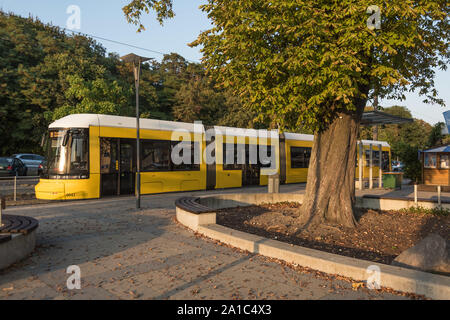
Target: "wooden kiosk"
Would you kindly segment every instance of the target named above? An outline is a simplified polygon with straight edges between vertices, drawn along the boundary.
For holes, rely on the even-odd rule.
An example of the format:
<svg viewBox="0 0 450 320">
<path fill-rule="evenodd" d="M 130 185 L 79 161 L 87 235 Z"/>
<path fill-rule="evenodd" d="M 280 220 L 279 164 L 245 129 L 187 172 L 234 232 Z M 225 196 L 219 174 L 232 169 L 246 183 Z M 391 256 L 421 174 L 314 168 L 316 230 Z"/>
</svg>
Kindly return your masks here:
<svg viewBox="0 0 450 320">
<path fill-rule="evenodd" d="M 422 181 L 425 186 L 441 186 L 443 191 L 450 191 L 450 145 L 448 145 L 423 151 L 421 154 L 422 166 Z"/>
</svg>

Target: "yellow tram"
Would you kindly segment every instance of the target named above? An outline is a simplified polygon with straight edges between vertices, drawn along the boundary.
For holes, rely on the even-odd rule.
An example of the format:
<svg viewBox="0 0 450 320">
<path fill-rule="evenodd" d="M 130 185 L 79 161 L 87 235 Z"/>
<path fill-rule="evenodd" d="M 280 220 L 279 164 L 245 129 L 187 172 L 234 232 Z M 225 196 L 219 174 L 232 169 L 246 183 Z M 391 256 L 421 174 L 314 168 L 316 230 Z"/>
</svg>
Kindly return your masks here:
<svg viewBox="0 0 450 320">
<path fill-rule="evenodd" d="M 203 125 L 150 119 L 140 119 L 141 159 L 141 193 L 145 194 L 240 187 L 247 185 L 267 185 L 267 176 L 263 172 L 271 166 L 258 157 L 252 159 L 252 149 L 259 155 L 264 154 L 271 160 L 272 172 L 280 173 L 280 183 L 295 183 L 306 182 L 313 139 L 312 135 L 286 133 L 274 136 L 273 131 L 234 128 L 215 126 L 207 130 Z M 115 195 L 134 194 L 136 185 L 136 118 L 96 114 L 74 114 L 62 118 L 50 124 L 47 145 L 48 152 L 46 168 L 35 190 L 37 199 L 61 200 L 98 198 Z M 364 150 L 363 157 L 367 162 L 370 152 L 369 146 L 372 145 L 374 164 L 373 177 L 378 176 L 379 147 L 382 146 L 383 170 L 390 170 L 390 147 L 386 142 L 370 141 L 363 141 Z M 192 161 L 177 163 L 171 158 L 171 153 L 180 141 L 188 141 L 188 148 L 192 150 Z M 214 162 L 205 161 L 204 155 L 211 144 L 215 147 L 211 153 Z M 366 167 L 363 171 L 364 178 L 370 176 Z M 194 154 L 200 154 L 200 159 L 194 159 Z M 212 132 L 212 138 L 207 135 Z"/>
</svg>

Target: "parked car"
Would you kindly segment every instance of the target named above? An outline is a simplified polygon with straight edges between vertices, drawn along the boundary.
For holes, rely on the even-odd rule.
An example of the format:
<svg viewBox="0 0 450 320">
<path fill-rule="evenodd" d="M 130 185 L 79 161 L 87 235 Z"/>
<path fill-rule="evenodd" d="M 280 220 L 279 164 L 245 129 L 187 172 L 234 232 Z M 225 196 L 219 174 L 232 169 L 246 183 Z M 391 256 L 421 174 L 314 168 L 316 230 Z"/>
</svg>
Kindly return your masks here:
<svg viewBox="0 0 450 320">
<path fill-rule="evenodd" d="M 392 171 L 395 172 L 402 172 L 404 167 L 404 164 L 402 162 L 398 161 L 394 161 L 392 165 Z"/>
<path fill-rule="evenodd" d="M 12 155 L 13 158 L 17 158 L 21 160 L 26 165 L 32 165 L 39 166 L 45 159 L 44 157 L 39 155 L 33 154 L 16 154 Z"/>
<path fill-rule="evenodd" d="M 19 159 L 24 163 L 27 168 L 28 174 L 31 175 L 36 176 L 34 175 L 39 175 L 40 169 L 39 171 L 39 167 L 45 159 L 44 157 L 39 155 L 33 154 L 28 154 L 25 153 L 21 154 L 15 154 L 11 157 Z"/>
<path fill-rule="evenodd" d="M 4 157 L 0 157 L 0 176 L 23 176 L 27 175 L 27 168 L 23 162 L 19 159 L 18 158 Z"/>
</svg>

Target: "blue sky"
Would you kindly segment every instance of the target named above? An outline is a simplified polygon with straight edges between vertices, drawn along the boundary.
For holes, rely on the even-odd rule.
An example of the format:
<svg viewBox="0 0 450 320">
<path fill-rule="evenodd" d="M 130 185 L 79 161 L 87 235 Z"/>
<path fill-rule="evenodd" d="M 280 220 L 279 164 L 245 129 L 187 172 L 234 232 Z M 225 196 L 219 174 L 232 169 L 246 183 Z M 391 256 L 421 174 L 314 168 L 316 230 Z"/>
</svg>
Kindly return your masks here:
<svg viewBox="0 0 450 320">
<path fill-rule="evenodd" d="M 163 26 L 159 25 L 153 14 L 145 15 L 143 21 L 148 30 L 136 34 L 136 26 L 127 23 L 121 9 L 129 0 L 43 0 L 0 0 L 0 7 L 3 11 L 12 12 L 19 15 L 38 17 L 41 21 L 66 28 L 66 22 L 70 15 L 65 12 L 69 5 L 78 5 L 81 10 L 81 29 L 77 31 L 105 38 L 164 53 L 176 52 L 191 61 L 199 62 L 201 55 L 198 48 L 190 48 L 186 44 L 196 39 L 199 32 L 209 29 L 210 23 L 206 15 L 197 8 L 207 0 L 174 0 L 175 18 L 165 22 Z M 424 120 L 432 124 L 444 121 L 442 113 L 450 108 L 450 70 L 444 71 L 437 71 L 435 82 L 441 98 L 447 103 L 445 108 L 435 105 L 429 105 L 422 103 L 422 98 L 415 93 L 408 93 L 405 101 L 399 101 L 386 100 L 379 103 L 384 107 L 395 105 L 402 105 L 410 109 L 414 117 Z M 98 40 L 110 52 L 116 52 L 122 55 L 132 52 L 159 60 L 163 57 L 158 54 L 121 45 L 102 40 Z"/>
</svg>

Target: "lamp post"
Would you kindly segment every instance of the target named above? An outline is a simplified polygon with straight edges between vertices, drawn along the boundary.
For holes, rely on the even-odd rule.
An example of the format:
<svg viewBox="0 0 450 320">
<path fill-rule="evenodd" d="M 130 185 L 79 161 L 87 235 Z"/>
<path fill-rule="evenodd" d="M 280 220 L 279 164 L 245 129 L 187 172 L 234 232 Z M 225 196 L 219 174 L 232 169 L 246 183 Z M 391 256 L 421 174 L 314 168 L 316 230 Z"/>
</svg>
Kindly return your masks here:
<svg viewBox="0 0 450 320">
<path fill-rule="evenodd" d="M 121 57 L 121 60 L 127 63 L 132 63 L 134 70 L 135 87 L 136 95 L 136 132 L 137 136 L 136 145 L 136 167 L 137 171 L 136 182 L 136 208 L 139 209 L 140 207 L 140 125 L 139 121 L 140 117 L 139 108 L 139 86 L 141 63 L 150 60 L 151 58 L 142 57 L 132 53 Z"/>
</svg>

